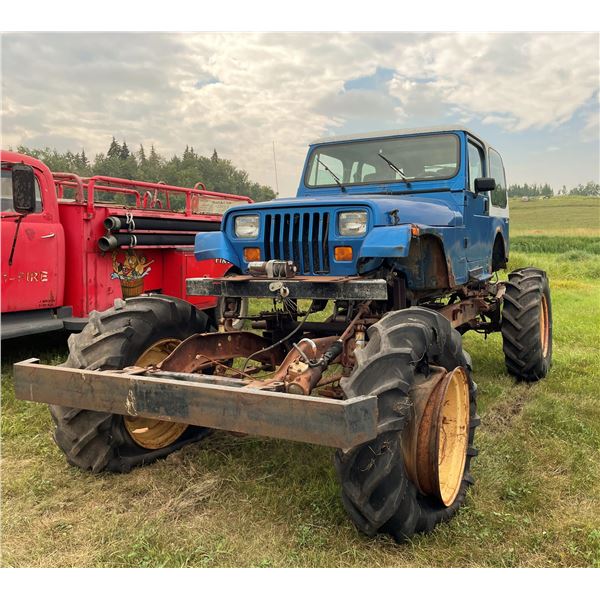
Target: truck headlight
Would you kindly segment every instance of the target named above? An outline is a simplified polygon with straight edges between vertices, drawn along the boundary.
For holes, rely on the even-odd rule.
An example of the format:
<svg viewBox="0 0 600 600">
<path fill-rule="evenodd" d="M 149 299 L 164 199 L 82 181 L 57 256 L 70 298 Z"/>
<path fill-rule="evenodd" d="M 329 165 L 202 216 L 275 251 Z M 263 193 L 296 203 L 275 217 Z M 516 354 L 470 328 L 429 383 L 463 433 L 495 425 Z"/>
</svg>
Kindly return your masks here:
<svg viewBox="0 0 600 600">
<path fill-rule="evenodd" d="M 367 226 L 368 216 L 366 211 L 353 211 L 349 212 L 341 212 L 338 216 L 338 230 L 341 236 L 352 237 L 360 236 L 365 234 L 367 230 Z"/>
<path fill-rule="evenodd" d="M 259 233 L 259 215 L 242 215 L 235 217 L 234 223 L 234 229 L 236 237 L 241 238 L 250 239 L 257 238 Z"/>
</svg>

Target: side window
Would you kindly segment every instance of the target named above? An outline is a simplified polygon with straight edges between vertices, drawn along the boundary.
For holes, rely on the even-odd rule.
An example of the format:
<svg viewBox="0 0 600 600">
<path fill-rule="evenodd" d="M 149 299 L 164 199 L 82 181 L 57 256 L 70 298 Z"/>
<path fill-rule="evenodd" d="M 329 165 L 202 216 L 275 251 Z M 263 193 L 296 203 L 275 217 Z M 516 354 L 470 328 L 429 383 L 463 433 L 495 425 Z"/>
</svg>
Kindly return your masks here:
<svg viewBox="0 0 600 600">
<path fill-rule="evenodd" d="M 491 149 L 489 150 L 490 168 L 490 177 L 494 178 L 496 183 L 496 189 L 491 192 L 491 202 L 493 206 L 504 208 L 507 206 L 507 190 L 504 167 L 500 155 L 495 150 Z"/>
<path fill-rule="evenodd" d="M 1 195 L 0 200 L 1 204 L 0 208 L 2 212 L 13 212 L 12 176 L 11 170 L 8 168 L 2 168 L 1 175 L 1 187 L 0 185 Z M 37 177 L 35 179 L 36 207 L 35 213 L 41 213 L 43 210 L 40 187 Z"/>
<path fill-rule="evenodd" d="M 325 169 L 317 160 L 313 160 L 312 170 L 309 179 L 310 185 L 335 185 L 335 182 L 330 172 Z M 344 180 L 344 169 L 342 161 L 334 157 L 323 154 L 318 155 L 318 159 L 332 171 L 340 180 Z"/>
<path fill-rule="evenodd" d="M 484 176 L 483 169 L 483 154 L 481 149 L 477 146 L 470 142 L 468 144 L 469 174 L 469 189 L 473 192 L 475 191 L 475 187 L 474 183 L 475 179 Z"/>
</svg>

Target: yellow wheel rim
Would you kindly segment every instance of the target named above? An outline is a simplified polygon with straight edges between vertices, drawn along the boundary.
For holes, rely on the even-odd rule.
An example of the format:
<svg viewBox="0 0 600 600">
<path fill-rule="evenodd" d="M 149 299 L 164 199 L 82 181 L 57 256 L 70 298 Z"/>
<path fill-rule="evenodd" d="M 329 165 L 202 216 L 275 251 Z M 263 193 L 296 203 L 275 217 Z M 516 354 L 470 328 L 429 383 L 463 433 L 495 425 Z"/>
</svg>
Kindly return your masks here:
<svg viewBox="0 0 600 600">
<path fill-rule="evenodd" d="M 144 448 L 153 450 L 163 448 L 173 443 L 184 433 L 188 426 L 187 424 L 139 417 L 126 416 L 124 420 L 125 426 L 129 434 L 135 443 Z M 182 340 L 173 338 L 165 338 L 150 346 L 136 361 L 135 366 L 147 367 L 158 363 L 168 356 Z"/>
<path fill-rule="evenodd" d="M 549 341 L 549 328 L 548 307 L 546 298 L 543 294 L 541 297 L 540 313 L 539 317 L 540 325 L 540 339 L 543 357 L 546 358 L 548 353 Z"/>
<path fill-rule="evenodd" d="M 443 397 L 438 424 L 437 449 L 437 476 L 439 492 L 439 496 L 445 506 L 450 506 L 456 498 L 459 492 L 465 467 L 469 428 L 469 391 L 467 378 L 462 368 L 457 368 L 451 374 Z"/>
<path fill-rule="evenodd" d="M 417 381 L 411 390 L 411 398 L 413 402 L 413 416 L 402 433 L 402 450 L 407 475 L 422 495 L 436 498 L 446 506 L 451 506 L 455 501 L 461 488 L 465 467 L 469 437 L 470 417 L 470 399 L 468 375 L 463 367 L 458 367 L 449 372 L 442 368 L 433 366 L 428 377 Z"/>
</svg>

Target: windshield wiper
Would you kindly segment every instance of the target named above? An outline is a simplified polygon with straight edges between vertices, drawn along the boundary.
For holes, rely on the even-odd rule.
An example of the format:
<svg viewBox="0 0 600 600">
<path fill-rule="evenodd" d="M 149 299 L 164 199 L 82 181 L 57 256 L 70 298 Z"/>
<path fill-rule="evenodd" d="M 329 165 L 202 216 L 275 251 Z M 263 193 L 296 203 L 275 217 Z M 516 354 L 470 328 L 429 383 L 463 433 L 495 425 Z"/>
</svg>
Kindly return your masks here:
<svg viewBox="0 0 600 600">
<path fill-rule="evenodd" d="M 403 171 L 398 167 L 390 160 L 386 157 L 380 152 L 379 151 L 378 155 L 381 159 L 385 161 L 392 170 L 399 174 L 403 181 L 405 183 L 409 186 L 411 185 L 409 181 L 407 179 Z"/>
<path fill-rule="evenodd" d="M 332 177 L 343 192 L 347 192 L 344 186 L 341 182 L 339 178 L 331 171 L 331 169 L 318 158 L 316 158 L 317 162 L 322 165 L 327 172 L 329 172 Z"/>
</svg>

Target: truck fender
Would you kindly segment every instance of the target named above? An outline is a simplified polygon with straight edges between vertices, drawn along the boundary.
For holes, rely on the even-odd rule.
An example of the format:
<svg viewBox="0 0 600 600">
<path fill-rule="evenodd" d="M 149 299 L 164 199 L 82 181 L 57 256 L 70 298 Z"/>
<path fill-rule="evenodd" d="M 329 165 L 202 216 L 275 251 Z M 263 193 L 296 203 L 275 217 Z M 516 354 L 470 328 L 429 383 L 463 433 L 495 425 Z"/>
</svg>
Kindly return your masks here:
<svg viewBox="0 0 600 600">
<path fill-rule="evenodd" d="M 230 263 L 240 269 L 242 268 L 242 263 L 239 257 L 227 239 L 224 233 L 220 231 L 218 232 L 202 232 L 195 235 L 194 252 L 195 257 L 198 261 L 210 259 L 221 259 Z"/>
</svg>

